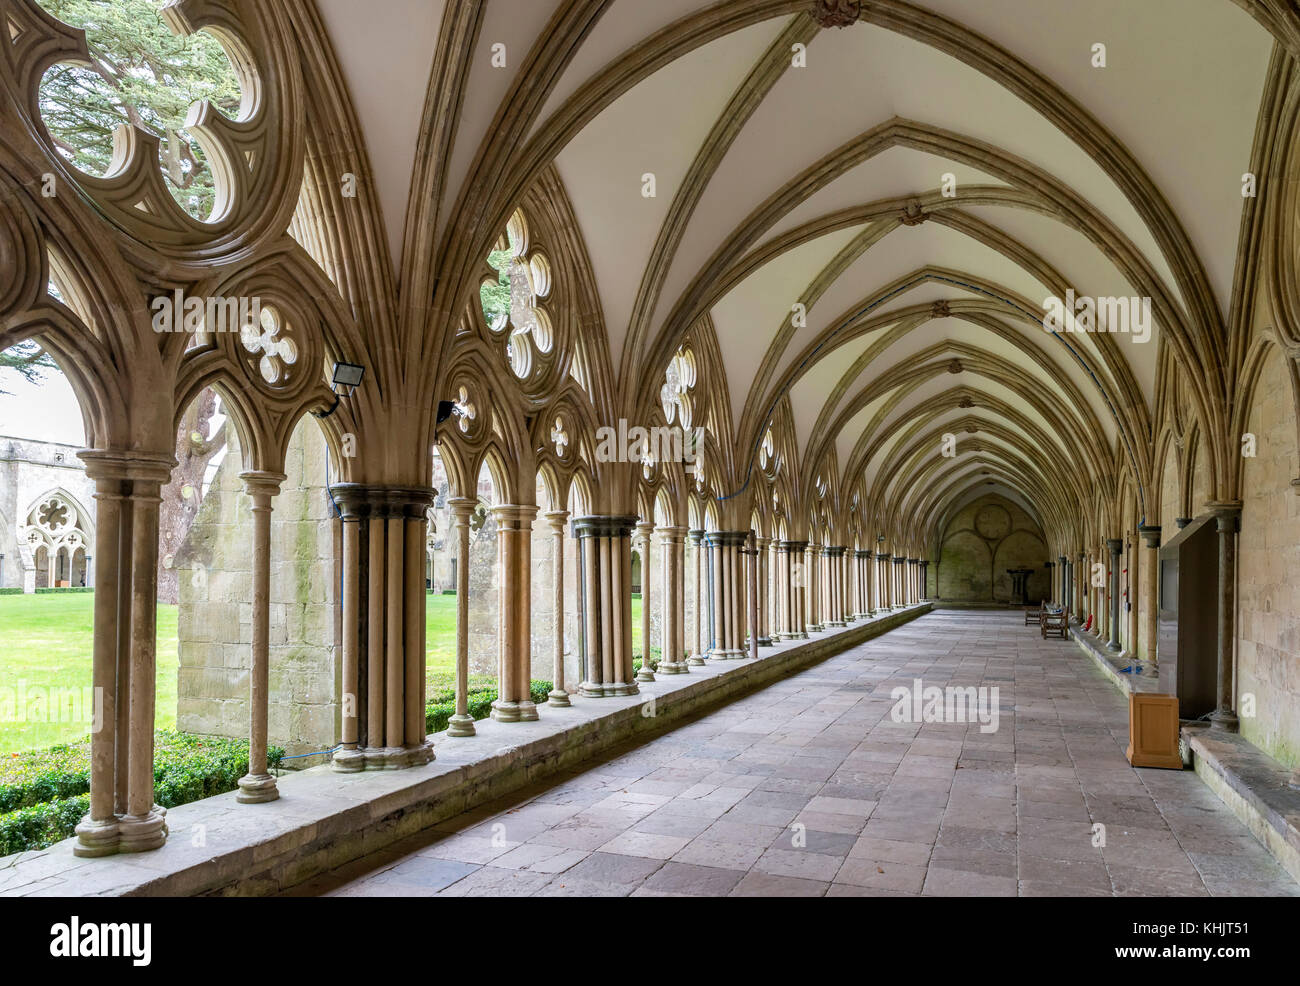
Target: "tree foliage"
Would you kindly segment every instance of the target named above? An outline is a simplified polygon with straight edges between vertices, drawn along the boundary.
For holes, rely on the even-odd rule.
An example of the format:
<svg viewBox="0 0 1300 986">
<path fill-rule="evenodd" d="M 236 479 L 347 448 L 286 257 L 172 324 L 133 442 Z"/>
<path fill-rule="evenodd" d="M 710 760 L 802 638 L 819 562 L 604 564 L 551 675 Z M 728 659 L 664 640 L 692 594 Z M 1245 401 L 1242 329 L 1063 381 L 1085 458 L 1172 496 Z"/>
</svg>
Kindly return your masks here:
<svg viewBox="0 0 1300 986">
<path fill-rule="evenodd" d="M 76 168 L 92 175 L 104 175 L 111 161 L 114 129 L 127 122 L 157 136 L 162 146 L 164 180 L 175 198 L 191 215 L 204 219 L 211 213 L 215 192 L 212 172 L 194 136 L 183 128 L 190 104 L 206 98 L 227 116 L 234 116 L 242 99 L 238 82 L 219 42 L 202 31 L 185 38 L 172 34 L 160 14 L 161 0 L 41 0 L 42 6 L 57 19 L 84 30 L 93 63 L 89 67 L 61 63 L 49 69 L 40 92 L 41 116 L 57 148 Z"/>
</svg>

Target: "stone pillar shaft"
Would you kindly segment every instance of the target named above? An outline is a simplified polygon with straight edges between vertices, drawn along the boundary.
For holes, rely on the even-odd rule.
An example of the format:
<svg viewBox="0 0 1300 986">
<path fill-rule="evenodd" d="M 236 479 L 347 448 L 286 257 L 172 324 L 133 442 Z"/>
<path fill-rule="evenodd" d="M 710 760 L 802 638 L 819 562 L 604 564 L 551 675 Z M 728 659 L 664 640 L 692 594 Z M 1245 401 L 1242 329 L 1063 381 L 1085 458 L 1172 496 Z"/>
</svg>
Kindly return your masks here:
<svg viewBox="0 0 1300 986">
<path fill-rule="evenodd" d="M 1235 708 L 1234 679 L 1234 623 L 1236 567 L 1236 536 L 1240 529 L 1241 502 L 1217 502 L 1210 505 L 1215 514 L 1219 545 L 1217 608 L 1218 621 L 1217 706 L 1210 716 L 1211 728 L 1234 733 L 1240 727 Z"/>
<path fill-rule="evenodd" d="M 552 602 L 554 626 L 553 639 L 553 686 L 546 704 L 557 707 L 569 707 L 571 703 L 565 684 L 564 650 L 565 630 L 564 595 L 564 528 L 569 516 L 567 510 L 547 512 L 546 517 L 552 529 Z"/>
<path fill-rule="evenodd" d="M 578 692 L 587 697 L 636 694 L 639 690 L 632 669 L 632 629 L 630 613 L 630 536 L 637 522 L 636 516 L 588 516 L 574 519 L 571 525 L 572 534 L 579 541 L 580 581 L 583 599 L 580 606 L 585 644 L 583 657 L 584 677 Z"/>
</svg>

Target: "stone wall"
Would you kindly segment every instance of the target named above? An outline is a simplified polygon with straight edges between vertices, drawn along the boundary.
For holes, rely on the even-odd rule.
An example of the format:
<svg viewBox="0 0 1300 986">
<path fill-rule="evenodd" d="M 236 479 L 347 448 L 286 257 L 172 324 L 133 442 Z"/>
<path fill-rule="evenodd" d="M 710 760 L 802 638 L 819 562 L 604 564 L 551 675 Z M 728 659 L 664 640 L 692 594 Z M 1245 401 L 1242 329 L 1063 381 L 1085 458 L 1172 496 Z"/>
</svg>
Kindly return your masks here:
<svg viewBox="0 0 1300 986">
<path fill-rule="evenodd" d="M 1033 569 L 1028 585 L 1028 595 L 1031 602 L 1050 597 L 1050 572 L 1042 566 L 1050 558 L 1041 530 L 1032 517 L 1018 505 L 999 495 L 990 493 L 980 497 L 960 509 L 948 523 L 933 574 L 937 599 L 964 603 L 1020 603 L 1012 598 L 1012 581 L 1006 569 L 1023 568 Z"/>
<path fill-rule="evenodd" d="M 1292 393 L 1285 360 L 1274 348 L 1263 369 L 1246 430 L 1256 436 L 1256 457 L 1244 460 L 1243 507 L 1239 542 L 1237 676 L 1238 708 L 1243 736 L 1288 767 L 1300 766 L 1300 580 L 1300 499 L 1290 482 L 1298 476 L 1296 450 L 1297 428 Z M 1247 716 L 1247 697 L 1254 695 L 1255 716 Z"/>
<path fill-rule="evenodd" d="M 271 551 L 269 740 L 294 754 L 331 749 L 339 741 L 339 682 L 341 655 L 336 656 L 334 623 L 337 580 L 333 511 L 326 493 L 326 445 L 315 423 L 304 419 L 293 433 L 286 463 L 287 480 L 273 502 Z M 249 499 L 242 491 L 240 449 L 232 428 L 230 445 L 176 560 L 180 585 L 179 632 L 178 729 L 199 734 L 246 737 L 249 729 L 248 691 L 251 644 L 252 524 Z"/>
</svg>

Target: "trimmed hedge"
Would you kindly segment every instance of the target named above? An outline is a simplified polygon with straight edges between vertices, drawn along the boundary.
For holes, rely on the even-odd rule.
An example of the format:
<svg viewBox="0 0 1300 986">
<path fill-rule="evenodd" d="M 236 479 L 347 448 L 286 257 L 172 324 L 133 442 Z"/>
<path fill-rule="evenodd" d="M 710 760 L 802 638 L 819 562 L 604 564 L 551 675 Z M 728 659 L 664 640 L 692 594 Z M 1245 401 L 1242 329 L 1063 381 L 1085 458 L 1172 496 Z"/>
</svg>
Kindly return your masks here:
<svg viewBox="0 0 1300 986">
<path fill-rule="evenodd" d="M 0 589 L 0 595 L 14 595 L 23 593 L 23 589 L 20 587 L 4 587 Z"/>
<path fill-rule="evenodd" d="M 455 714 L 454 688 L 449 693 L 444 691 L 436 693 L 430 698 L 438 699 L 426 705 L 426 730 L 429 734 L 446 730 L 451 716 Z M 492 702 L 498 697 L 497 688 L 479 688 L 470 690 L 467 703 L 469 715 L 476 720 L 487 718 L 490 714 Z M 530 684 L 530 698 L 536 704 L 544 703 L 553 687 L 551 682 L 533 680 Z"/>
<path fill-rule="evenodd" d="M 74 834 L 76 826 L 89 810 L 89 794 L 84 794 L 73 798 L 34 805 L 0 816 L 0 856 L 47 847 Z"/>
<path fill-rule="evenodd" d="M 45 847 L 70 835 L 86 811 L 89 786 L 90 742 L 86 740 L 13 755 L 0 760 L 0 855 Z M 238 779 L 248 771 L 248 745 L 246 741 L 198 736 L 161 729 L 155 733 L 154 779 L 156 804 L 169 808 L 236 789 Z M 269 768 L 280 768 L 285 751 L 277 746 L 268 749 Z"/>
<path fill-rule="evenodd" d="M 51 593 L 86 593 L 94 591 L 94 587 L 89 587 L 80 586 L 76 587 L 52 587 L 36 588 L 34 592 L 38 594 Z"/>
</svg>

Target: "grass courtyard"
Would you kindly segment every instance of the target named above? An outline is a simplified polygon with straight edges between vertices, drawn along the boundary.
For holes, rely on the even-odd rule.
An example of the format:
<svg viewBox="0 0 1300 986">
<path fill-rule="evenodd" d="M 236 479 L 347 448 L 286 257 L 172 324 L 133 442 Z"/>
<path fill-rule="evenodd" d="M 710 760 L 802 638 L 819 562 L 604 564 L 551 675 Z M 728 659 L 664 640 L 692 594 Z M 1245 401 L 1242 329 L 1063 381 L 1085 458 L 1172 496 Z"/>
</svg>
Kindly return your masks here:
<svg viewBox="0 0 1300 986">
<path fill-rule="evenodd" d="M 93 611 L 94 593 L 0 594 L 0 755 L 82 738 L 91 730 L 80 715 L 75 721 L 52 721 L 56 716 L 36 714 L 32 696 L 77 692 L 91 685 Z M 454 687 L 456 620 L 455 595 L 428 595 L 426 607 L 428 690 L 431 699 L 437 692 Z M 178 652 L 176 605 L 159 605 L 157 620 L 157 690 L 156 723 L 159 728 L 174 728 L 176 719 Z M 478 675 L 470 682 L 471 688 L 495 685 L 495 675 Z M 641 599 L 632 597 L 633 627 L 639 627 Z M 639 632 L 633 636 L 639 649 Z"/>
</svg>

